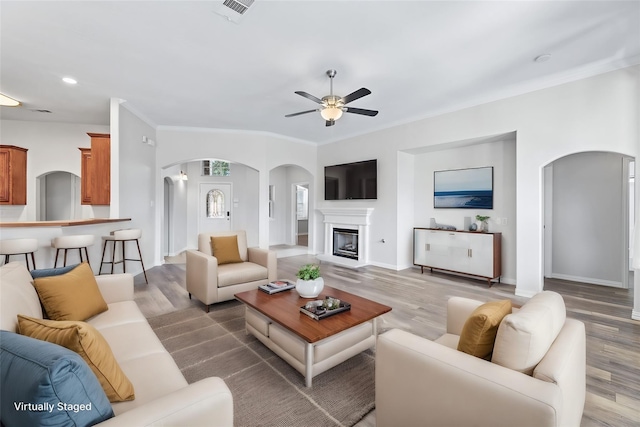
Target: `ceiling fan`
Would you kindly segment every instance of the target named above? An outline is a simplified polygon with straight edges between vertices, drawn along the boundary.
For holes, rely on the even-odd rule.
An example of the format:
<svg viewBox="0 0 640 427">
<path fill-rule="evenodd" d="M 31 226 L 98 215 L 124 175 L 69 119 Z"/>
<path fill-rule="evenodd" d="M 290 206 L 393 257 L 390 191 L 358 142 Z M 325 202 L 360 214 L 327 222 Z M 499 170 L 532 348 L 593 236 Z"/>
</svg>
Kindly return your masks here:
<svg viewBox="0 0 640 427">
<path fill-rule="evenodd" d="M 285 117 L 291 117 L 309 113 L 319 111 L 327 126 L 333 126 L 337 120 L 341 117 L 344 112 L 363 115 L 372 117 L 377 115 L 378 111 L 366 109 L 347 107 L 346 104 L 370 94 L 372 92 L 365 88 L 361 88 L 343 97 L 338 96 L 333 94 L 333 78 L 337 75 L 337 70 L 328 70 L 326 73 L 330 80 L 330 94 L 321 99 L 303 91 L 296 91 L 295 93 L 311 100 L 321 105 L 319 109 L 313 109 L 285 115 Z"/>
</svg>

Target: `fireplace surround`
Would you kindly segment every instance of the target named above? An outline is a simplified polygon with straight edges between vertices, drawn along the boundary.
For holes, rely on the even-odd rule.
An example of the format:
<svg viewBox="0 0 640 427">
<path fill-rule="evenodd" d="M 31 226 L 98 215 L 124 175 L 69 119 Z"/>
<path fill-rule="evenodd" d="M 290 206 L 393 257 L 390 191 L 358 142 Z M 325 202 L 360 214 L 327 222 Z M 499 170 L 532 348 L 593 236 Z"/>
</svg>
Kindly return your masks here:
<svg viewBox="0 0 640 427">
<path fill-rule="evenodd" d="M 373 208 L 326 208 L 318 210 L 324 215 L 325 234 L 324 232 L 324 249 L 323 253 L 317 256 L 320 260 L 352 268 L 358 268 L 369 264 L 368 258 L 369 250 L 369 235 L 370 221 Z M 337 244 L 340 253 L 336 254 L 333 249 L 336 244 L 334 240 L 334 230 L 337 230 L 338 240 Z"/>
</svg>

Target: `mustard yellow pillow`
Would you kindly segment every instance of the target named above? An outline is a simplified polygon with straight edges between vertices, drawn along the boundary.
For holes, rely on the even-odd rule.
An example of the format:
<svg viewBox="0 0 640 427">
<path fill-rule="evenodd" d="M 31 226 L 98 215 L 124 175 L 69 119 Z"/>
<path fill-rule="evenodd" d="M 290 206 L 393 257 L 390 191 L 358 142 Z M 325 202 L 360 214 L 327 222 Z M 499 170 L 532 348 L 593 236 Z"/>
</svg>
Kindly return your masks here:
<svg viewBox="0 0 640 427">
<path fill-rule="evenodd" d="M 47 315 L 51 320 L 78 320 L 82 321 L 108 310 L 107 305 L 102 296 L 90 266 L 85 262 L 65 274 L 54 276 L 34 278 L 34 286 Z"/>
<path fill-rule="evenodd" d="M 18 315 L 19 330 L 20 334 L 62 346 L 79 354 L 86 362 L 98 379 L 110 402 L 117 402 L 135 399 L 133 386 L 119 366 L 108 343 L 104 338 L 94 327 L 87 323 L 79 321 L 58 321 L 37 319 L 21 315 Z"/>
<path fill-rule="evenodd" d="M 243 262 L 240 256 L 238 248 L 237 238 L 236 234 L 231 236 L 225 236 L 211 237 L 211 247 L 213 256 L 216 257 L 219 265 L 230 263 L 236 263 Z"/>
<path fill-rule="evenodd" d="M 512 311 L 512 305 L 510 300 L 501 300 L 486 303 L 476 308 L 466 321 L 463 327 L 457 349 L 460 351 L 485 359 L 490 360 L 498 328 L 503 318 Z"/>
</svg>

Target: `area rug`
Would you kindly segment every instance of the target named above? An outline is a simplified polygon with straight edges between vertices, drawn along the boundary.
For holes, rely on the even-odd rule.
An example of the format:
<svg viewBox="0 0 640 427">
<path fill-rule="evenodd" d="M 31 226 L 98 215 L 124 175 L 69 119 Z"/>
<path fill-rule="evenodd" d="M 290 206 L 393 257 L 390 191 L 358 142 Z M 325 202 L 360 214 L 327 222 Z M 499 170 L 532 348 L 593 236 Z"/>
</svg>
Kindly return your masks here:
<svg viewBox="0 0 640 427">
<path fill-rule="evenodd" d="M 374 408 L 374 354 L 370 349 L 315 377 L 311 388 L 304 387 L 304 377 L 252 336 L 245 333 L 244 305 L 236 301 L 213 305 L 210 313 L 205 313 L 202 308 L 188 308 L 149 319 L 150 324 L 183 373 L 189 384 L 209 376 L 221 377 L 231 390 L 234 401 L 234 425 L 238 427 L 269 426 L 353 426 Z"/>
</svg>

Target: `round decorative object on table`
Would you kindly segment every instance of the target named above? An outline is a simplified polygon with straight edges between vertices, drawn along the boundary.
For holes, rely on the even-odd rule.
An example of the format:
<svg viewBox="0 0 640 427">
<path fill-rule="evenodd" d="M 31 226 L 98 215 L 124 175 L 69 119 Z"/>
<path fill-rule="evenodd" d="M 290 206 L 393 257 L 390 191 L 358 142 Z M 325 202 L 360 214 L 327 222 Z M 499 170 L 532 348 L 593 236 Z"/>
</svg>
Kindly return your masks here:
<svg viewBox="0 0 640 427">
<path fill-rule="evenodd" d="M 312 280 L 306 280 L 298 279 L 296 283 L 296 290 L 301 298 L 314 298 L 318 296 L 322 291 L 324 287 L 324 281 L 322 277 L 317 278 Z"/>
<path fill-rule="evenodd" d="M 477 231 L 477 224 L 475 223 L 471 223 L 469 227 L 469 231 Z"/>
</svg>

